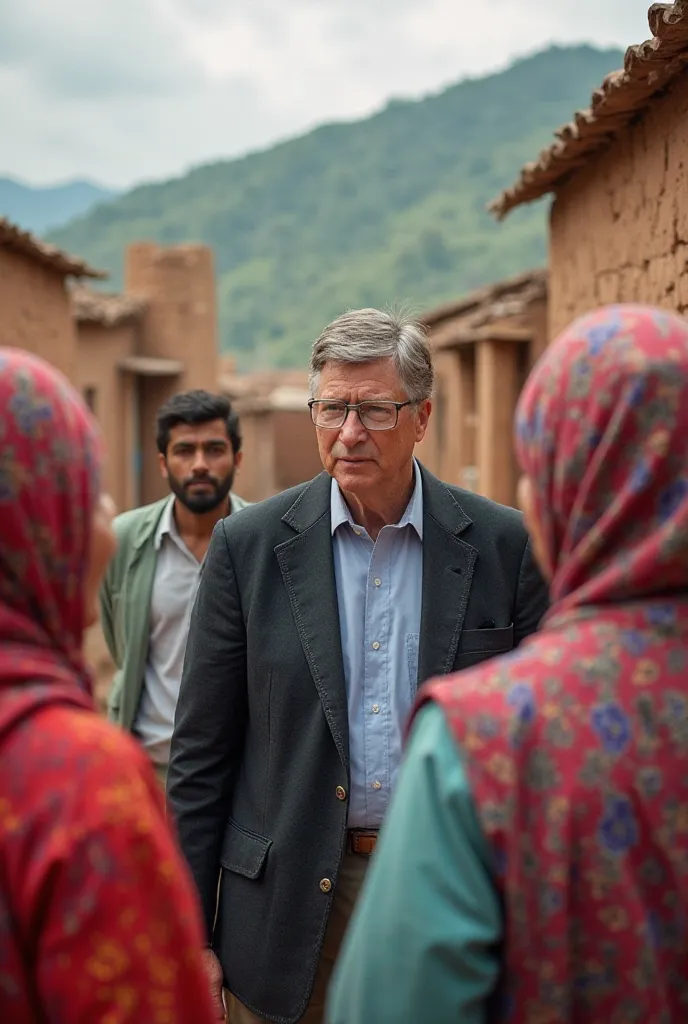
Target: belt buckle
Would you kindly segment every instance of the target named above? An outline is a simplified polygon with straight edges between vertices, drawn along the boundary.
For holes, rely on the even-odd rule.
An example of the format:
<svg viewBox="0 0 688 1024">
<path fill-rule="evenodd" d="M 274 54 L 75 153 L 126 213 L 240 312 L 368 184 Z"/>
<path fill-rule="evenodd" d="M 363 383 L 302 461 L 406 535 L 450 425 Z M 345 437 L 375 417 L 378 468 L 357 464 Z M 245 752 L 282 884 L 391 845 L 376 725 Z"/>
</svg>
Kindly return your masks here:
<svg viewBox="0 0 688 1024">
<path fill-rule="evenodd" d="M 351 829 L 349 833 L 350 847 L 353 853 L 362 856 L 371 856 L 377 843 L 378 834 L 378 830 L 362 829 Z"/>
</svg>

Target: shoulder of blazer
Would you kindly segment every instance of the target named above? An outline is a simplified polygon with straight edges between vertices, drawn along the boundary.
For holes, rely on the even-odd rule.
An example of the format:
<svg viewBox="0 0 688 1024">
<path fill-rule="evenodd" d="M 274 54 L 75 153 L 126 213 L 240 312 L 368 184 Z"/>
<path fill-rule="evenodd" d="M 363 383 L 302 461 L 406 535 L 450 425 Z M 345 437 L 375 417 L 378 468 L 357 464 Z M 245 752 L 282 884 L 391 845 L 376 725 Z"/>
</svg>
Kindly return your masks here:
<svg viewBox="0 0 688 1024">
<path fill-rule="evenodd" d="M 421 465 L 421 472 L 424 490 L 424 508 L 428 514 L 438 513 L 443 519 L 447 519 L 451 509 L 451 517 L 464 516 L 466 523 L 466 540 L 472 534 L 476 536 L 487 533 L 497 536 L 507 536 L 519 543 L 525 543 L 527 536 L 522 512 L 509 506 L 505 506 L 473 492 L 441 481 Z"/>
<path fill-rule="evenodd" d="M 316 483 L 323 487 L 322 478 L 328 474 L 322 473 L 311 480 L 288 489 L 254 504 L 250 504 L 241 510 L 241 515 L 231 515 L 223 520 L 227 538 L 238 539 L 257 536 L 273 538 L 271 543 L 277 542 L 274 538 L 283 538 L 293 532 L 283 521 L 285 516 L 307 493 Z"/>
<path fill-rule="evenodd" d="M 522 512 L 515 508 L 503 505 L 473 492 L 465 490 L 456 486 L 444 484 L 450 492 L 454 499 L 471 519 L 473 528 L 480 532 L 485 531 L 504 536 L 508 536 L 525 544 L 527 533 Z"/>
<path fill-rule="evenodd" d="M 231 491 L 230 494 L 231 507 L 232 513 L 239 511 L 252 505 L 253 503 L 248 501 Z"/>
</svg>

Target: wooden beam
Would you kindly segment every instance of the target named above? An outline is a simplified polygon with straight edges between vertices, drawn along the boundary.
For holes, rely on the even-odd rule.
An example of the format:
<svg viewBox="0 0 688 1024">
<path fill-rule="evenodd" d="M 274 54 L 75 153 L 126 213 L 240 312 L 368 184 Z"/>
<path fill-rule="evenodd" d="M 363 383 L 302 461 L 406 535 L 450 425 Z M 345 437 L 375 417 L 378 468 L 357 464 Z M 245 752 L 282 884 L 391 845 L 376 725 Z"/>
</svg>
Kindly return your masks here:
<svg viewBox="0 0 688 1024">
<path fill-rule="evenodd" d="M 532 337 L 533 333 L 530 327 L 485 325 L 480 327 L 468 327 L 450 323 L 430 334 L 429 339 L 433 350 L 438 351 L 449 349 L 460 348 L 477 343 L 483 340 L 500 340 L 528 345 L 532 343 Z"/>
<path fill-rule="evenodd" d="M 430 471 L 449 483 L 472 488 L 476 458 L 475 441 L 475 351 L 471 345 L 462 349 L 448 349 L 437 353 L 435 359 L 435 393 L 433 401 L 433 410 L 425 437 L 418 448 L 417 455 Z"/>
<path fill-rule="evenodd" d="M 513 418 L 518 395 L 518 347 L 520 343 L 486 338 L 478 343 L 476 361 L 478 430 L 477 443 L 478 489 L 481 494 L 503 504 L 514 505 L 516 500 L 516 469 L 513 451 Z"/>
<path fill-rule="evenodd" d="M 468 489 L 474 489 L 474 477 L 477 458 L 476 441 L 476 414 L 477 410 L 476 391 L 476 355 L 474 346 L 469 346 L 456 351 L 458 374 L 458 402 L 459 412 L 457 428 L 456 455 L 459 470 L 457 483 Z"/>
</svg>

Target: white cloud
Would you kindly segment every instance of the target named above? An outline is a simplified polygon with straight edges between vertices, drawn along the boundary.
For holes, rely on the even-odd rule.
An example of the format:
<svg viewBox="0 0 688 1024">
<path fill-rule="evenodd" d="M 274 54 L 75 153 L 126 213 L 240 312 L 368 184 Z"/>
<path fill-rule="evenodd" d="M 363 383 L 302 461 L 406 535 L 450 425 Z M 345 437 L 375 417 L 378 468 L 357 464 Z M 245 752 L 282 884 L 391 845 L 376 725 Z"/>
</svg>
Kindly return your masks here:
<svg viewBox="0 0 688 1024">
<path fill-rule="evenodd" d="M 393 96 L 413 96 L 436 90 L 467 74 L 486 73 L 551 42 L 582 42 L 624 46 L 647 38 L 647 0 L 580 0 L 573 6 L 566 0 L 493 0 L 479 5 L 467 0 L 256 0 L 230 5 L 222 0 L 121 0 L 99 3 L 71 0 L 47 6 L 43 0 L 0 0 L 0 95 L 13 99 L 0 105 L 0 137 L 4 138 L 1 172 L 15 174 L 38 184 L 81 175 L 117 185 L 176 174 L 204 161 L 241 153 L 325 121 L 366 115 Z"/>
<path fill-rule="evenodd" d="M 173 92 L 204 77 L 202 63 L 195 64 L 176 26 L 171 26 L 157 0 L 119 0 L 115 3 L 89 4 L 79 0 L 62 0 L 59 4 L 47 5 L 41 0 L 2 0 L 2 8 L 10 9 L 5 15 L 0 8 L 0 60 L 4 66 L 20 68 L 28 72 L 35 83 L 57 100 L 78 100 L 88 96 L 93 102 L 110 95 L 126 97 Z"/>
</svg>

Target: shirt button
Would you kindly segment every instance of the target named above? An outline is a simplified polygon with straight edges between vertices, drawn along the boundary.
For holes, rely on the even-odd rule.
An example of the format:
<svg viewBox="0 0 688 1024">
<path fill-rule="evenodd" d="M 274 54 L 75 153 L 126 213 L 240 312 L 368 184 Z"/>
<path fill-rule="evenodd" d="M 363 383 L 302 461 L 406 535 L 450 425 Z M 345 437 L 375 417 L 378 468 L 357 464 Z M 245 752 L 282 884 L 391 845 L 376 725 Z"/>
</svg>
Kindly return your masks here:
<svg viewBox="0 0 688 1024">
<path fill-rule="evenodd" d="M 373 789 L 377 790 L 381 789 L 382 785 L 380 781 L 376 780 L 375 780 L 372 785 Z"/>
<path fill-rule="evenodd" d="M 374 704 L 372 707 L 372 711 L 374 714 L 378 714 L 380 710 L 380 706 L 378 704 Z"/>
<path fill-rule="evenodd" d="M 378 650 L 380 647 L 380 643 L 377 641 L 376 641 L 372 643 L 372 647 L 374 650 Z"/>
<path fill-rule="evenodd" d="M 345 789 L 341 786 L 337 786 L 335 791 L 337 799 L 341 801 L 345 800 L 347 795 Z"/>
<path fill-rule="evenodd" d="M 361 531 L 359 529 L 355 529 L 354 527 L 354 531 L 355 535 L 359 536 L 361 535 Z"/>
<path fill-rule="evenodd" d="M 374 581 L 373 580 L 375 586 L 378 587 L 381 585 L 381 579 L 377 578 L 375 578 Z"/>
<path fill-rule="evenodd" d="M 319 884 L 320 890 L 324 893 L 329 893 L 332 888 L 332 884 L 331 880 L 327 878 L 323 878 Z"/>
</svg>

